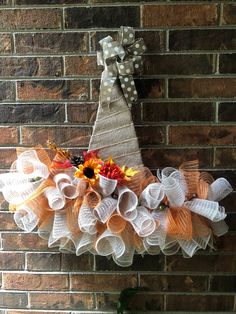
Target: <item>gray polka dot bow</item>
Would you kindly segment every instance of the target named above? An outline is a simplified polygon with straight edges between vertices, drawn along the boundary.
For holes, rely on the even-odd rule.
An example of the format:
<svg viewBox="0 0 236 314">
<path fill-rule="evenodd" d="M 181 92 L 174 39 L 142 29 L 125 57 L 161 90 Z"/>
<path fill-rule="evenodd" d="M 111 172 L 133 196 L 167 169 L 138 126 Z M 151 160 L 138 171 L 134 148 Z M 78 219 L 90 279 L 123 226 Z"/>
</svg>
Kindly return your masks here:
<svg viewBox="0 0 236 314">
<path fill-rule="evenodd" d="M 103 50 L 97 52 L 97 57 L 98 65 L 104 66 L 104 70 L 101 77 L 100 94 L 100 104 L 109 106 L 111 100 L 112 88 L 117 78 L 119 78 L 121 87 L 129 108 L 132 106 L 132 102 L 137 101 L 137 93 L 133 77 L 133 74 L 141 72 L 142 66 L 142 59 L 141 55 L 146 51 L 146 47 L 142 38 L 136 39 L 134 37 L 134 31 L 132 27 L 127 27 L 121 26 L 118 35 L 118 40 L 115 42 L 111 36 L 106 37 L 99 42 Z"/>
</svg>

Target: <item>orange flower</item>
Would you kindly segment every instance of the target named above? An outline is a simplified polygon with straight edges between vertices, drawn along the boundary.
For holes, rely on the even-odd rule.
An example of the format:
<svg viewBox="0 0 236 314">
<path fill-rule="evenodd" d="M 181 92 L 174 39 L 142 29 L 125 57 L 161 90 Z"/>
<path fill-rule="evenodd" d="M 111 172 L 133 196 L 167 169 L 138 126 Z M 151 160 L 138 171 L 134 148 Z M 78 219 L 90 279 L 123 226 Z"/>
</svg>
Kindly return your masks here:
<svg viewBox="0 0 236 314">
<path fill-rule="evenodd" d="M 124 166 L 121 168 L 115 163 L 111 157 L 110 157 L 106 163 L 104 163 L 100 170 L 100 175 L 101 175 L 107 178 L 117 180 L 119 185 L 120 184 L 124 182 L 122 181 L 129 181 L 131 177 L 135 175 L 138 171 L 133 170 L 132 168 L 128 168 Z"/>
</svg>

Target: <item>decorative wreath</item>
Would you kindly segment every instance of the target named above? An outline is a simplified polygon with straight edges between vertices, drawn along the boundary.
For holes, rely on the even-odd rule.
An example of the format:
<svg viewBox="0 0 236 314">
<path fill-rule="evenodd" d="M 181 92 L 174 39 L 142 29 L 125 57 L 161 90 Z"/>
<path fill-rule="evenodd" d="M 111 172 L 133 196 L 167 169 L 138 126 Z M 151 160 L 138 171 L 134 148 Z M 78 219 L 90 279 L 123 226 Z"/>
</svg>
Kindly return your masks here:
<svg viewBox="0 0 236 314">
<path fill-rule="evenodd" d="M 54 154 L 54 158 L 50 159 L 48 151 L 39 146 L 29 149 L 17 148 L 17 160 L 13 163 L 9 172 L 0 175 L 0 189 L 14 214 L 16 225 L 28 233 L 37 228 L 39 236 L 48 240 L 48 247 L 59 247 L 60 251 L 72 252 L 78 255 L 88 252 L 114 258 L 114 262 L 121 266 L 131 266 L 135 252 L 139 254 L 158 254 L 162 252 L 167 255 L 174 254 L 180 250 L 185 257 L 191 257 L 199 249 L 205 249 L 208 245 L 213 248 L 213 235 L 220 236 L 227 232 L 228 227 L 224 221 L 225 209 L 217 203 L 233 190 L 227 179 L 221 178 L 214 181 L 211 175 L 205 172 L 200 172 L 198 161 L 185 162 L 177 169 L 169 167 L 157 171 L 156 177 L 148 168 L 143 166 L 140 152 L 130 112 L 131 103 L 138 98 L 132 75 L 142 70 L 141 56 L 146 49 L 142 38 L 135 40 L 133 28 L 129 27 L 121 27 L 117 42 L 109 36 L 99 41 L 102 49 L 98 54 L 98 64 L 104 65 L 101 81 L 99 107 L 88 151 L 81 156 L 76 156 L 48 141 L 48 147 Z"/>
</svg>

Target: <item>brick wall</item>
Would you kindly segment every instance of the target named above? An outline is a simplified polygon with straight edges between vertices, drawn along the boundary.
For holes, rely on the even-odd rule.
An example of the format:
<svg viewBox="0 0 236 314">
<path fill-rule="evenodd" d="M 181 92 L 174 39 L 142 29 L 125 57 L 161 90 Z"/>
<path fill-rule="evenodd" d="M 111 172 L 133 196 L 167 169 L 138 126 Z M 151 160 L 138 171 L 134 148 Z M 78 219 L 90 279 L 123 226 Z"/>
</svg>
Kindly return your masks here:
<svg viewBox="0 0 236 314">
<path fill-rule="evenodd" d="M 121 24 L 134 26 L 138 35 L 143 36 L 148 47 L 143 75 L 137 82 L 140 100 L 133 110 L 133 114 L 145 164 L 153 169 L 165 166 L 176 166 L 186 159 L 199 158 L 202 168 L 209 170 L 215 177 L 224 176 L 235 186 L 236 152 L 236 101 L 236 6 L 235 1 L 198 1 L 54 0 L 0 0 L 0 160 L 1 168 L 8 168 L 15 158 L 15 147 L 19 145 L 28 146 L 45 142 L 50 135 L 59 144 L 73 149 L 86 147 L 95 117 L 97 105 L 99 80 L 101 72 L 96 65 L 96 51 L 99 39 L 109 34 L 115 34 Z M 138 296 L 133 304 L 136 313 L 146 310 L 150 313 L 166 311 L 186 313 L 210 311 L 231 313 L 236 310 L 235 296 L 236 288 L 236 194 L 232 193 L 223 203 L 227 207 L 230 232 L 225 236 L 216 240 L 217 252 L 200 252 L 191 259 L 183 259 L 180 255 L 136 257 L 133 266 L 128 269 L 120 268 L 107 259 L 90 255 L 76 256 L 60 253 L 47 247 L 47 243 L 34 233 L 28 234 L 19 231 L 13 221 L 12 214 L 7 211 L 7 206 L 1 198 L 0 224 L 2 249 L 0 253 L 0 310 L 0 314 L 79 313 L 113 313 L 119 292 L 122 288 L 140 285 L 149 287 L 149 292 Z"/>
</svg>

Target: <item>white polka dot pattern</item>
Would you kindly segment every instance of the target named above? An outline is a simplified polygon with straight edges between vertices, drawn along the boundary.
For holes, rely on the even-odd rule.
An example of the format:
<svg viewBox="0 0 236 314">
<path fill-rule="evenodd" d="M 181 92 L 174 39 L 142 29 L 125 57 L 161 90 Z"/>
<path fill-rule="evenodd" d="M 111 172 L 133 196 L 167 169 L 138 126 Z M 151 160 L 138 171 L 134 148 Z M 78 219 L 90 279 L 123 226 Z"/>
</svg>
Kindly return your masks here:
<svg viewBox="0 0 236 314">
<path fill-rule="evenodd" d="M 142 38 L 135 40 L 134 35 L 134 31 L 132 27 L 121 27 L 119 33 L 119 37 L 117 41 L 115 41 L 109 36 L 103 39 L 99 42 L 103 50 L 97 54 L 98 58 L 98 65 L 104 65 L 105 68 L 102 75 L 100 90 L 100 101 L 102 105 L 109 105 L 111 100 L 112 89 L 117 77 L 119 78 L 121 87 L 125 98 L 129 107 L 131 107 L 133 101 L 137 100 L 137 93 L 133 77 L 134 74 L 142 71 L 142 60 L 141 55 L 145 52 L 146 48 Z"/>
</svg>

